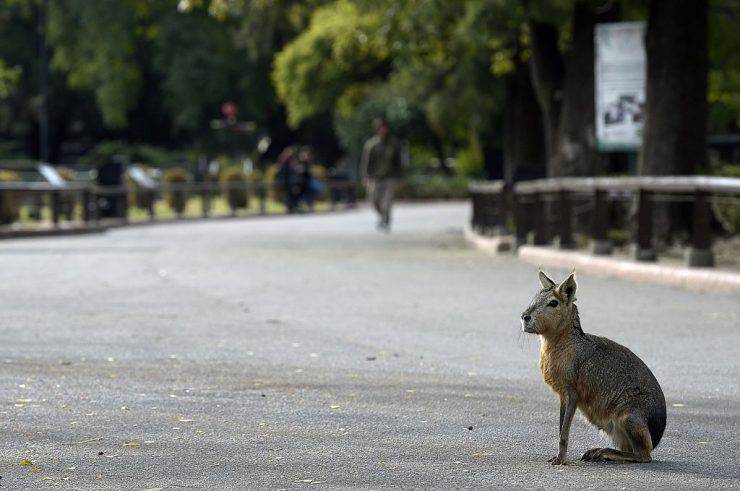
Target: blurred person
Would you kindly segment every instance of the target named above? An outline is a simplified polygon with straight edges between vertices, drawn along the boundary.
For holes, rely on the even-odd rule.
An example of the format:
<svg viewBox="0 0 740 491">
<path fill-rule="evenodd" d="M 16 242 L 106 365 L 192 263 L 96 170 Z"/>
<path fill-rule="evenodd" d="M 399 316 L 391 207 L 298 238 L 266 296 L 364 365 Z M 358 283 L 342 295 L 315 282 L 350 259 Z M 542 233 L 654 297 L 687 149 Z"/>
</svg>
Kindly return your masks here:
<svg viewBox="0 0 740 491">
<path fill-rule="evenodd" d="M 378 229 L 385 232 L 390 232 L 391 210 L 396 189 L 403 174 L 402 148 L 398 140 L 392 135 L 387 121 L 383 118 L 376 118 L 373 122 L 374 135 L 365 143 L 360 164 L 361 176 L 366 186 L 368 196 L 373 206 L 379 215 Z"/>
<path fill-rule="evenodd" d="M 311 173 L 311 167 L 314 161 L 313 153 L 310 147 L 305 146 L 300 149 L 297 156 L 298 164 L 297 169 L 300 181 L 300 186 L 299 203 L 304 203 L 310 211 L 313 211 L 315 198 L 323 191 L 323 184 Z"/>
<path fill-rule="evenodd" d="M 277 158 L 277 163 L 279 166 L 279 170 L 276 176 L 276 181 L 283 189 L 286 208 L 288 213 L 295 213 L 298 209 L 300 203 L 301 189 L 301 181 L 302 179 L 300 171 L 297 153 L 295 147 L 289 146 L 284 149 Z"/>
</svg>

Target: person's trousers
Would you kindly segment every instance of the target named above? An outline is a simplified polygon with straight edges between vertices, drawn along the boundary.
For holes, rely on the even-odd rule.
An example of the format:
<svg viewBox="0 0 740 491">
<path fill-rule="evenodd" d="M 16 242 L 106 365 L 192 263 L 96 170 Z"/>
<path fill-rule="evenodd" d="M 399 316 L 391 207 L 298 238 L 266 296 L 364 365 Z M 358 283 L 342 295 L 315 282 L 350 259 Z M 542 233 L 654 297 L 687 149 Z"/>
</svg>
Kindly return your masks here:
<svg viewBox="0 0 740 491">
<path fill-rule="evenodd" d="M 398 185 L 398 179 L 394 178 L 386 178 L 382 179 L 373 179 L 368 182 L 368 195 L 373 206 L 380 216 L 382 224 L 387 225 L 390 223 L 391 210 L 396 189 Z"/>
</svg>

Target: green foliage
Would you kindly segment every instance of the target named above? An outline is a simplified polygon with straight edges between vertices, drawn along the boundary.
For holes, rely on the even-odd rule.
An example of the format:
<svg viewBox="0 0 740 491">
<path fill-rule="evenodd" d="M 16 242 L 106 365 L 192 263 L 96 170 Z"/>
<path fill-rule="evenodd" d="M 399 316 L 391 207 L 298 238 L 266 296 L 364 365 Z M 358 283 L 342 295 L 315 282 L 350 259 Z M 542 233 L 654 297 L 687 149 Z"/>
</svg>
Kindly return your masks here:
<svg viewBox="0 0 740 491">
<path fill-rule="evenodd" d="M 740 130 L 740 30 L 737 26 L 740 13 L 740 4 L 734 3 L 735 11 L 732 11 L 733 4 L 723 0 L 714 0 L 710 2 L 709 27 L 709 51 L 710 65 L 708 77 L 708 98 L 710 113 L 710 133 L 722 133 Z"/>
<path fill-rule="evenodd" d="M 0 193 L 0 225 L 11 224 L 19 218 L 18 207 L 18 196 L 16 192 L 6 192 L 8 191 Z M 15 182 L 20 181 L 20 177 L 16 172 L 7 170 L 0 170 L 0 183 L 7 182 Z"/>
<path fill-rule="evenodd" d="M 4 60 L 0 59 L 0 100 L 8 97 L 15 88 L 20 78 L 22 71 L 20 66 L 8 67 Z"/>
<path fill-rule="evenodd" d="M 175 130 L 192 131 L 206 127 L 211 118 L 220 117 L 218 108 L 229 96 L 234 71 L 243 61 L 238 59 L 227 30 L 212 19 L 198 12 L 184 14 L 172 11 L 163 18 L 154 44 L 155 52 L 153 63 L 154 69 L 161 75 L 165 95 L 164 104 L 172 116 Z"/>
<path fill-rule="evenodd" d="M 335 114 L 335 130 L 341 143 L 351 154 L 359 155 L 365 142 L 372 134 L 372 121 L 376 118 L 381 117 L 387 120 L 393 134 L 403 138 L 408 135 L 411 130 L 410 126 L 415 119 L 418 125 L 418 116 L 409 104 L 407 100 L 401 97 L 379 95 L 377 96 L 366 96 L 357 108 L 346 109 L 342 111 L 340 106 Z"/>
<path fill-rule="evenodd" d="M 458 152 L 456 162 L 456 170 L 459 175 L 471 178 L 484 178 L 484 160 L 483 153 L 479 138 L 476 132 L 471 132 L 468 146 Z"/>
<path fill-rule="evenodd" d="M 179 216 L 182 214 L 186 207 L 188 198 L 190 193 L 181 186 L 192 182 L 192 175 L 186 170 L 180 167 L 172 167 L 163 171 L 162 178 L 165 200 L 170 208 Z"/>
<path fill-rule="evenodd" d="M 248 208 L 248 202 L 247 177 L 241 166 L 232 166 L 227 168 L 221 173 L 220 180 L 222 185 L 223 191 L 230 209 L 234 212 L 240 208 Z"/>
<path fill-rule="evenodd" d="M 136 33 L 137 7 L 143 8 L 146 3 L 142 0 L 58 0 L 49 3 L 48 39 L 54 49 L 51 66 L 66 73 L 70 87 L 77 89 L 88 89 L 93 91 L 106 125 L 115 128 L 123 127 L 128 123 L 127 112 L 136 102 L 141 82 L 141 72 L 135 58 Z"/>
<path fill-rule="evenodd" d="M 83 157 L 80 160 L 80 164 L 84 166 L 95 167 L 102 163 L 110 161 L 113 156 L 121 156 L 130 162 L 135 163 L 141 163 L 152 167 L 161 168 L 167 167 L 188 159 L 188 154 L 181 151 L 173 151 L 158 147 L 146 145 L 133 145 L 121 140 L 105 140 L 97 145 Z"/>
<path fill-rule="evenodd" d="M 370 11 L 362 12 L 351 0 L 338 0 L 331 5 L 317 9 L 311 17 L 310 26 L 282 50 L 275 58 L 273 78 L 278 95 L 287 108 L 288 122 L 295 127 L 304 120 L 319 113 L 331 110 L 341 95 L 353 84 L 375 79 L 384 62 L 388 60 L 389 52 L 383 41 L 373 34 L 378 27 L 378 16 Z"/>
<path fill-rule="evenodd" d="M 440 175 L 432 175 L 412 174 L 406 178 L 398 193 L 399 197 L 405 199 L 435 199 L 439 200 L 448 199 L 464 199 L 468 197 L 468 179 L 462 176 L 458 176 L 448 177 Z"/>
</svg>

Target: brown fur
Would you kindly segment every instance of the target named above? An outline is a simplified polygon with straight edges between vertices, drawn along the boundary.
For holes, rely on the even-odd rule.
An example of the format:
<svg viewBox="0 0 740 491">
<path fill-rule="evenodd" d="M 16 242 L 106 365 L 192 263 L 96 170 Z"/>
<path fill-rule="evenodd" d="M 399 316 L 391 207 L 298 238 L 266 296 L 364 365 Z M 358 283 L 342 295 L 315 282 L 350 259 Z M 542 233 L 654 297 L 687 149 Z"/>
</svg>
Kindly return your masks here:
<svg viewBox="0 0 740 491">
<path fill-rule="evenodd" d="M 583 455 L 582 460 L 598 461 L 645 462 L 651 461 L 651 451 L 659 442 L 665 426 L 665 401 L 661 388 L 649 368 L 630 350 L 608 339 L 583 333 L 575 301 L 576 283 L 573 273 L 558 286 L 540 271 L 542 289 L 522 316 L 523 331 L 540 335 L 541 343 L 539 364 L 544 380 L 560 398 L 560 441 L 558 455 L 549 460 L 554 464 L 565 464 L 570 426 L 576 407 L 593 424 L 608 433 L 617 448 L 591 449 Z"/>
</svg>

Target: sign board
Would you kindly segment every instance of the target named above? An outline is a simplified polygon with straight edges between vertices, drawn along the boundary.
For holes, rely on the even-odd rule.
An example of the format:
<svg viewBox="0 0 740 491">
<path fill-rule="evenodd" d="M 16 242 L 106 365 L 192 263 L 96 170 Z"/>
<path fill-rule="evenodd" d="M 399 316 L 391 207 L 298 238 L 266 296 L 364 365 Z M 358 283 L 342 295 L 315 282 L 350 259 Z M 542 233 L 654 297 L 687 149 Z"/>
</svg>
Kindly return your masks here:
<svg viewBox="0 0 740 491">
<path fill-rule="evenodd" d="M 596 137 L 598 149 L 605 151 L 637 151 L 641 145 L 645 103 L 646 68 L 645 37 L 646 24 L 643 22 L 599 23 L 595 29 L 595 77 Z"/>
<path fill-rule="evenodd" d="M 67 187 L 67 183 L 64 178 L 62 178 L 55 168 L 50 165 L 42 163 L 38 163 L 37 166 L 37 170 L 48 183 L 53 186 L 59 188 Z"/>
<path fill-rule="evenodd" d="M 137 186 L 147 189 L 153 189 L 156 187 L 156 183 L 144 170 L 144 169 L 138 166 L 133 166 L 128 169 L 128 174 L 131 179 L 135 182 Z"/>
</svg>

